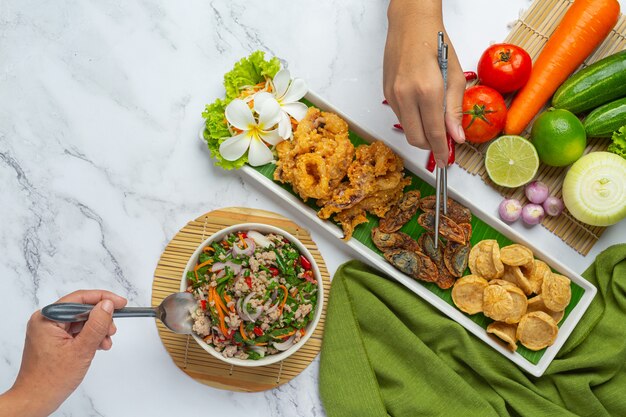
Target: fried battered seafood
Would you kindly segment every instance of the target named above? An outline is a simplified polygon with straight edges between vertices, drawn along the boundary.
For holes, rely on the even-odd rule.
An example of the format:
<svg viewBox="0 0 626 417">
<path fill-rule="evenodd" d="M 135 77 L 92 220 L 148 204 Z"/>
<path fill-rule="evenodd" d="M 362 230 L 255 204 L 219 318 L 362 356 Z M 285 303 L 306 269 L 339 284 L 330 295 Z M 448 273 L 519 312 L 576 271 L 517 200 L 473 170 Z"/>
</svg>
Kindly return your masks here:
<svg viewBox="0 0 626 417">
<path fill-rule="evenodd" d="M 317 199 L 324 199 L 329 198 L 346 174 L 350 163 L 354 157 L 355 149 L 349 139 L 347 123 L 336 114 L 323 112 L 316 108 L 310 107 L 304 119 L 299 122 L 293 140 L 280 142 L 276 147 L 278 158 L 274 175 L 274 180 L 291 184 L 292 188 L 305 201 L 310 198 Z"/>
<path fill-rule="evenodd" d="M 382 142 L 375 142 L 370 145 L 362 145 L 357 148 L 355 158 L 349 166 L 347 172 L 348 182 L 342 182 L 333 191 L 330 197 L 317 201 L 322 207 L 318 214 L 320 218 L 327 219 L 334 215 L 334 219 L 340 223 L 344 232 L 344 240 L 350 239 L 354 229 L 358 224 L 367 222 L 366 211 L 381 218 L 385 216 L 390 208 L 400 200 L 404 187 L 411 183 L 411 178 L 404 178 L 404 168 L 402 159 Z"/>
<path fill-rule="evenodd" d="M 392 206 L 383 219 L 380 220 L 379 225 L 381 231 L 388 233 L 397 231 L 412 218 L 420 207 L 420 190 L 412 190 L 405 193 L 399 201 L 393 206 Z"/>
</svg>

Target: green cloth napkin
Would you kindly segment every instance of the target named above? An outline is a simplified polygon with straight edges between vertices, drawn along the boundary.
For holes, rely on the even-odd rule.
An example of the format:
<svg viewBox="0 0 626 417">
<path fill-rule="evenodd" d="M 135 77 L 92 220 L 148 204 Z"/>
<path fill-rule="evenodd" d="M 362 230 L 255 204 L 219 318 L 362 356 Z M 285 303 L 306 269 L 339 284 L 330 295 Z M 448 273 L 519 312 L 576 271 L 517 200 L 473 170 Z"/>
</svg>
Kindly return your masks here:
<svg viewBox="0 0 626 417">
<path fill-rule="evenodd" d="M 535 416 L 626 416 L 626 243 L 612 247 L 601 253 L 583 276 L 598 288 L 598 292 L 589 308 L 542 378 L 531 376 L 406 288 L 356 260 L 341 266 L 334 277 L 330 294 L 320 364 L 320 392 L 328 417 L 341 416 L 499 416 L 512 415 Z"/>
</svg>

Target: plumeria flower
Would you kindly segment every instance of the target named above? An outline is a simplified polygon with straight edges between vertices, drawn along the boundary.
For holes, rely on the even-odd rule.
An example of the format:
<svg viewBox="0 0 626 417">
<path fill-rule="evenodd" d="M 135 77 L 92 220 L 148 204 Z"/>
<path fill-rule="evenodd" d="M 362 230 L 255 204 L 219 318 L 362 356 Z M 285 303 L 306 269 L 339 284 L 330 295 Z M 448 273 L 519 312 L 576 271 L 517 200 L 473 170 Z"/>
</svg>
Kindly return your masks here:
<svg viewBox="0 0 626 417">
<path fill-rule="evenodd" d="M 234 161 L 240 158 L 248 149 L 248 163 L 253 166 L 265 165 L 273 160 L 273 154 L 266 144 L 275 145 L 283 140 L 278 133 L 278 129 L 270 130 L 279 122 L 281 115 L 280 104 L 274 99 L 265 101 L 262 106 L 258 106 L 258 122 L 248 105 L 242 99 L 233 99 L 225 109 L 225 115 L 228 123 L 241 132 L 221 143 L 219 151 L 223 158 L 230 161 Z"/>
<path fill-rule="evenodd" d="M 298 101 L 303 98 L 307 91 L 306 83 L 301 79 L 297 78 L 292 80 L 288 70 L 282 69 L 273 77 L 274 93 L 264 92 L 255 93 L 254 98 L 255 108 L 264 104 L 266 100 L 274 99 L 280 104 L 281 114 L 278 126 L 279 135 L 286 140 L 292 136 L 292 130 L 290 116 L 299 121 L 305 116 L 308 108 L 304 103 Z"/>
</svg>

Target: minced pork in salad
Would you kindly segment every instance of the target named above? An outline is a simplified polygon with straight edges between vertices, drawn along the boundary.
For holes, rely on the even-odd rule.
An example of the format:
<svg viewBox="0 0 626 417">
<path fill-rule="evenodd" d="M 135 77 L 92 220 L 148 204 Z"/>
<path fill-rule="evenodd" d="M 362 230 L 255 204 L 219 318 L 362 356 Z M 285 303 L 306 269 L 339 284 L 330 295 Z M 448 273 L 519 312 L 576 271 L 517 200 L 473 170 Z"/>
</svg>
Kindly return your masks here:
<svg viewBox="0 0 626 417">
<path fill-rule="evenodd" d="M 256 231 L 233 232 L 219 242 L 215 242 L 203 248 L 196 266 L 187 274 L 188 286 L 187 291 L 192 292 L 198 301 L 198 307 L 191 313 L 194 320 L 193 331 L 225 357 L 254 360 L 286 350 L 299 341 L 305 333 L 307 325 L 314 317 L 318 294 L 318 286 L 309 260 L 298 251 L 297 247 L 279 234 L 263 234 Z"/>
</svg>

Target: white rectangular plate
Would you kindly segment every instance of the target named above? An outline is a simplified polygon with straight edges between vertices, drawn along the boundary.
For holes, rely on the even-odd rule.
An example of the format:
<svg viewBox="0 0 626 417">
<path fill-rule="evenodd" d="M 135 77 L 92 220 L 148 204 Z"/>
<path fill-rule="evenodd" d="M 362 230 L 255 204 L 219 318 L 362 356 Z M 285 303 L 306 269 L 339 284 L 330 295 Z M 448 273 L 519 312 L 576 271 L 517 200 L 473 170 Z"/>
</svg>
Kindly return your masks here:
<svg viewBox="0 0 626 417">
<path fill-rule="evenodd" d="M 427 301 L 448 316 L 465 327 L 469 331 L 526 371 L 537 377 L 543 374 L 587 309 L 596 293 L 596 288 L 578 274 L 540 250 L 514 230 L 498 219 L 485 212 L 452 188 L 448 188 L 448 196 L 469 208 L 474 215 L 512 241 L 532 248 L 536 258 L 541 259 L 558 272 L 568 277 L 585 291 L 583 296 L 561 325 L 555 343 L 547 349 L 536 365 L 532 363 L 518 353 L 510 351 L 462 312 L 449 304 L 429 290 L 418 281 L 403 274 L 388 263 L 379 255 L 355 239 L 345 242 L 341 240 L 343 233 L 336 225 L 329 221 L 320 219 L 315 211 L 306 205 L 298 198 L 267 178 L 250 166 L 246 165 L 240 171 L 297 210 L 303 213 L 313 224 L 336 238 L 338 243 L 347 245 L 355 255 L 393 278 Z M 304 97 L 320 109 L 338 114 L 349 124 L 351 130 L 368 142 L 381 140 L 362 128 L 348 116 L 325 101 L 316 94 L 310 92 Z M 405 159 L 405 167 L 423 180 L 433 185 L 434 179 L 430 176 L 425 175 L 425 171 L 413 161 Z M 401 154 L 391 143 L 386 144 L 397 153 Z"/>
</svg>

